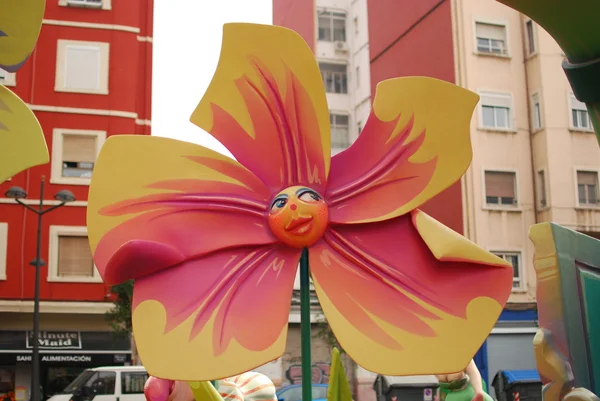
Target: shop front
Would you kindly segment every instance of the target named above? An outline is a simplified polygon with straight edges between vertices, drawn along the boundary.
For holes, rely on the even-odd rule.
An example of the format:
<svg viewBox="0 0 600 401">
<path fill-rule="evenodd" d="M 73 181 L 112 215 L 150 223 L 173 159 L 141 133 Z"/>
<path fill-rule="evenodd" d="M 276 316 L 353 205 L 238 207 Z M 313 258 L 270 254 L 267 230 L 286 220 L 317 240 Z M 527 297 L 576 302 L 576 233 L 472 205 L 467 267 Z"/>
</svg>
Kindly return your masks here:
<svg viewBox="0 0 600 401">
<path fill-rule="evenodd" d="M 103 366 L 122 366 L 131 364 L 131 349 L 129 337 L 109 332 L 63 331 L 41 331 L 39 338 L 40 366 L 40 382 L 42 389 L 42 396 L 44 400 L 61 391 L 76 377 L 84 370 L 88 368 Z M 13 401 L 28 401 L 31 381 L 31 371 L 33 340 L 32 331 L 0 331 L 0 400 L 6 394 L 10 394 Z"/>
</svg>

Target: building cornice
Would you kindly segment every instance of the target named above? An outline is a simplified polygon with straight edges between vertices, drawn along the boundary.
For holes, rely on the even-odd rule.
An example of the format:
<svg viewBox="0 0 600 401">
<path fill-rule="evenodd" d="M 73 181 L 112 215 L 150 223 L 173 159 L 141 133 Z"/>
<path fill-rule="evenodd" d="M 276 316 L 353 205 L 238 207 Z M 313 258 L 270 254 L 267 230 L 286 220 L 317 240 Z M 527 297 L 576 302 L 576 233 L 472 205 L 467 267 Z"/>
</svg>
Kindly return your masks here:
<svg viewBox="0 0 600 401">
<path fill-rule="evenodd" d="M 114 303 L 110 302 L 76 302 L 44 301 L 40 301 L 40 313 L 57 314 L 104 314 L 111 310 L 114 306 Z M 33 301 L 11 300 L 0 300 L 0 312 L 17 313 L 33 313 L 33 309 L 34 305 Z"/>
</svg>

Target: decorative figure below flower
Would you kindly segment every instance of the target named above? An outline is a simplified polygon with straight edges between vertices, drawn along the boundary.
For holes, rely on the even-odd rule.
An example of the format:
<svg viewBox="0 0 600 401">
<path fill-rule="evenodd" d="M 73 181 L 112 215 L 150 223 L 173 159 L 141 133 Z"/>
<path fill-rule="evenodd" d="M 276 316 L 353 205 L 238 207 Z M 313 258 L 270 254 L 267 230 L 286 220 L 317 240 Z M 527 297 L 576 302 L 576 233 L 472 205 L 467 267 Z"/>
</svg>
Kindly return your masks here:
<svg viewBox="0 0 600 401">
<path fill-rule="evenodd" d="M 292 290 L 302 248 L 308 247 L 312 280 L 327 320 L 342 346 L 358 364 L 371 371 L 392 375 L 445 373 L 463 370 L 489 333 L 512 290 L 512 267 L 415 208 L 459 180 L 471 162 L 469 123 L 478 96 L 447 82 L 421 77 L 393 79 L 378 84 L 372 112 L 360 136 L 351 147 L 330 159 L 329 116 L 321 74 L 309 48 L 297 33 L 281 27 L 246 24 L 226 24 L 221 56 L 213 81 L 191 118 L 228 148 L 237 161 L 200 146 L 159 137 L 117 136 L 106 140 L 93 174 L 88 207 L 89 241 L 100 273 L 108 284 L 135 278 L 133 313 L 134 336 L 145 367 L 155 377 L 188 381 L 220 379 L 253 369 L 281 356 L 285 347 Z"/>
</svg>

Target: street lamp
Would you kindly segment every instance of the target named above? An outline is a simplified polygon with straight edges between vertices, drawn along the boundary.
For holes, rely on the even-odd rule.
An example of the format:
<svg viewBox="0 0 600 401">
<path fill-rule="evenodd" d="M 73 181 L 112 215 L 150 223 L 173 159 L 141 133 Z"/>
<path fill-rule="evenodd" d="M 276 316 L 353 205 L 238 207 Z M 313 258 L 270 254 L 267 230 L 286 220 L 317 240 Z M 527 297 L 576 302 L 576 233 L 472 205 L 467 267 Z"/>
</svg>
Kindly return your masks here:
<svg viewBox="0 0 600 401">
<path fill-rule="evenodd" d="M 39 314 L 40 292 L 40 268 L 46 264 L 41 258 L 42 226 L 42 217 L 43 215 L 68 203 L 76 200 L 74 194 L 68 190 L 62 190 L 55 194 L 54 198 L 60 202 L 44 210 L 43 204 L 45 184 L 45 177 L 42 175 L 40 187 L 39 205 L 35 208 L 21 201 L 27 197 L 27 193 L 23 188 L 16 186 L 10 188 L 6 191 L 5 196 L 13 199 L 20 205 L 33 212 L 38 215 L 36 258 L 29 264 L 35 267 L 35 284 L 34 307 L 33 337 L 32 366 L 31 401 L 41 401 L 40 386 L 39 337 Z"/>
</svg>

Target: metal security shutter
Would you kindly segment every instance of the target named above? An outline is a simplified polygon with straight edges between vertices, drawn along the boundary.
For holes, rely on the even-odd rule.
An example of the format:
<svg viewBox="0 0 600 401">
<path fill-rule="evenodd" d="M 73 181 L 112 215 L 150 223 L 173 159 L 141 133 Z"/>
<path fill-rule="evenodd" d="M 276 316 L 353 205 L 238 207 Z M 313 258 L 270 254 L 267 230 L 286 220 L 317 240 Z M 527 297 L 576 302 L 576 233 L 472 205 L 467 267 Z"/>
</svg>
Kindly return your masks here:
<svg viewBox="0 0 600 401">
<path fill-rule="evenodd" d="M 494 398 L 496 398 L 495 390 L 492 384 L 494 378 L 499 370 L 514 370 L 537 369 L 533 348 L 534 333 L 518 334 L 493 334 L 488 337 L 487 341 L 489 394 Z"/>
</svg>

